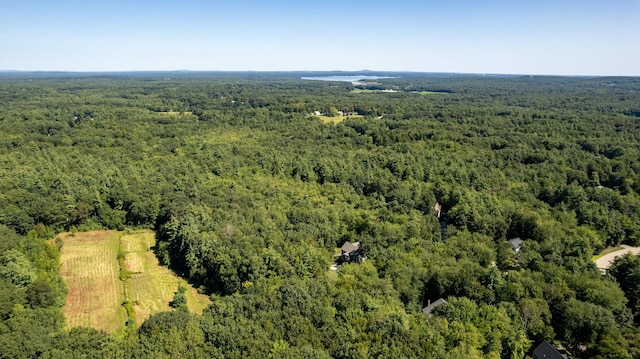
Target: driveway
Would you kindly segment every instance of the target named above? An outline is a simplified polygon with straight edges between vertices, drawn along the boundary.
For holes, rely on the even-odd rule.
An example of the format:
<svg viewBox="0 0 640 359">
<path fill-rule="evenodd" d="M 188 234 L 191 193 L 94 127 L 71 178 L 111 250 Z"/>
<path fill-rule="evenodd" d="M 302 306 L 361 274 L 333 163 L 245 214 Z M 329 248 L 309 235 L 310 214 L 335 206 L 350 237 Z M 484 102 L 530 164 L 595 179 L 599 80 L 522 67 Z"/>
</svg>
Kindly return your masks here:
<svg viewBox="0 0 640 359">
<path fill-rule="evenodd" d="M 619 257 L 627 253 L 631 253 L 635 255 L 640 254 L 640 247 L 633 247 L 626 245 L 621 245 L 622 249 L 609 253 L 601 257 L 595 261 L 596 266 L 604 272 L 611 266 L 615 258 Z"/>
</svg>

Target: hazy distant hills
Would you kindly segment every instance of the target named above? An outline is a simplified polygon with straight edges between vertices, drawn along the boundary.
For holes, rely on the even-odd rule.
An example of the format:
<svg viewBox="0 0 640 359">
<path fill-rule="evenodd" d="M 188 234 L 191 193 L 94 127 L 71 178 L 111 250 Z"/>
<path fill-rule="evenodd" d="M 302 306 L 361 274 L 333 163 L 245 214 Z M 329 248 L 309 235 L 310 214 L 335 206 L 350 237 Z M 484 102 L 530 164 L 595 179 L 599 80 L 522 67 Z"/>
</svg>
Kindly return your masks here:
<svg viewBox="0 0 640 359">
<path fill-rule="evenodd" d="M 390 71 L 375 71 L 371 70 L 353 71 L 245 71 L 201 71 L 183 70 L 161 71 L 53 71 L 32 71 L 10 70 L 0 70 L 0 77 L 10 77 L 19 78 L 23 77 L 30 78 L 68 77 L 122 76 L 138 77 L 151 76 L 193 76 L 222 75 L 267 76 L 290 77 L 294 78 L 316 76 L 339 76 L 372 75 L 394 77 L 426 78 L 431 77 L 437 78 L 448 77 L 472 76 L 508 77 L 521 76 L 523 75 L 505 74 L 488 74 L 454 73 L 420 72 Z"/>
</svg>

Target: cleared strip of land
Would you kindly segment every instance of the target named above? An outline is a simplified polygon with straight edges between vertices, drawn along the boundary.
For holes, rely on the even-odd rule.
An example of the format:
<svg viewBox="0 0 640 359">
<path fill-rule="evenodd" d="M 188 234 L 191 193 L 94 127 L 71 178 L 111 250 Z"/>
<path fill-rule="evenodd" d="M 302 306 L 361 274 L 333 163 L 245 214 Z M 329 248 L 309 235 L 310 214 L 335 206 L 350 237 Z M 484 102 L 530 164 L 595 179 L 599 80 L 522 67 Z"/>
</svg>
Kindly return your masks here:
<svg viewBox="0 0 640 359">
<path fill-rule="evenodd" d="M 61 275 L 68 289 L 67 301 L 62 309 L 68 328 L 80 326 L 91 327 L 109 332 L 115 332 L 124 327 L 128 317 L 123 302 L 130 301 L 133 305 L 136 324 L 139 325 L 153 313 L 170 310 L 169 304 L 180 284 L 186 287 L 187 305 L 190 311 L 200 313 L 210 302 L 208 296 L 200 294 L 192 287 L 166 267 L 160 266 L 151 249 L 155 244 L 154 232 L 148 231 L 137 231 L 127 234 L 115 231 L 95 231 L 74 234 L 68 233 L 58 235 L 64 241 L 61 253 Z M 124 268 L 128 278 L 123 282 L 120 277 L 121 269 L 118 260 L 118 251 L 124 254 Z"/>
<path fill-rule="evenodd" d="M 327 123 L 332 123 L 336 124 L 341 122 L 349 118 L 352 118 L 363 117 L 362 115 L 358 115 L 340 116 L 332 116 L 318 115 L 314 115 L 314 117 L 318 117 L 322 122 Z"/>
<path fill-rule="evenodd" d="M 111 231 L 95 231 L 91 232 L 59 235 L 63 241 L 63 245 L 61 253 L 61 275 L 68 289 L 67 300 L 62 309 L 68 328 L 80 326 L 91 327 L 104 331 L 113 332 L 122 327 L 126 320 L 126 313 L 122 305 L 124 287 L 119 278 L 119 267 L 117 258 L 119 239 L 119 233 Z"/>
<path fill-rule="evenodd" d="M 193 116 L 193 113 L 190 111 L 182 111 L 184 112 L 176 111 L 164 111 L 162 112 L 154 112 L 156 113 L 165 115 L 182 116 Z"/>
<path fill-rule="evenodd" d="M 356 94 L 363 93 L 402 93 L 413 94 L 428 95 L 447 94 L 447 92 L 429 91 L 405 91 L 389 90 L 385 90 L 375 89 L 377 90 L 370 89 L 354 88 L 354 89 L 349 92 L 352 93 Z"/>
<path fill-rule="evenodd" d="M 158 260 L 150 249 L 155 245 L 155 237 L 152 231 L 141 231 L 121 237 L 121 249 L 126 252 L 125 259 L 125 267 L 130 273 L 127 289 L 128 299 L 133 302 L 136 322 L 139 325 L 153 313 L 171 310 L 169 303 L 180 285 L 186 287 L 187 307 L 192 312 L 201 313 L 210 302 L 208 296 L 200 294 L 183 279 L 177 276 L 169 269 L 159 265 Z"/>
</svg>

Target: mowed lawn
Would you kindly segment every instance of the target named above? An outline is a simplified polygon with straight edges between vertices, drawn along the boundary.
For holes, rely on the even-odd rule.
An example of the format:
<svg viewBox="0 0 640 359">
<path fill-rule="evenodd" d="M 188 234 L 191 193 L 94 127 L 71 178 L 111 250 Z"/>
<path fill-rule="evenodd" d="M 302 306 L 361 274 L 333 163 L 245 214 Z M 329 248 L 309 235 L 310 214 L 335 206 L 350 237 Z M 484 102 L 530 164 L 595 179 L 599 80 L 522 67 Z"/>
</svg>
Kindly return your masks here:
<svg viewBox="0 0 640 359">
<path fill-rule="evenodd" d="M 68 328 L 81 326 L 90 327 L 109 332 L 115 332 L 124 327 L 127 319 L 126 311 L 122 304 L 127 300 L 133 302 L 136 324 L 139 325 L 153 313 L 171 310 L 169 304 L 180 283 L 186 287 L 187 304 L 190 311 L 200 313 L 210 302 L 208 296 L 202 295 L 167 268 L 160 266 L 151 249 L 155 244 L 154 232 L 148 231 L 137 231 L 126 235 L 122 232 L 105 230 L 71 234 L 67 232 L 58 236 L 64 241 L 61 253 L 61 275 L 68 289 L 67 300 L 62 309 Z M 119 249 L 125 253 L 125 267 L 131 274 L 126 284 L 120 280 L 120 268 L 117 257 Z"/>
<path fill-rule="evenodd" d="M 122 303 L 124 288 L 119 278 L 119 267 L 117 258 L 119 241 L 119 233 L 114 231 L 93 231 L 84 233 L 67 233 L 59 235 L 63 242 L 61 254 L 61 275 L 68 289 L 67 299 L 62 311 L 66 319 L 66 324 L 68 328 L 81 326 L 90 327 L 109 332 L 114 332 L 123 326 L 126 321 L 126 313 Z"/>
<path fill-rule="evenodd" d="M 347 119 L 347 118 L 351 118 L 364 117 L 361 115 L 339 116 L 330 116 L 318 115 L 314 115 L 312 116 L 317 117 L 324 123 L 331 123 L 336 124 L 341 122 Z"/>
<path fill-rule="evenodd" d="M 136 323 L 139 325 L 152 314 L 162 311 L 173 310 L 168 306 L 180 284 L 187 288 L 186 294 L 188 309 L 192 312 L 201 314 L 204 309 L 209 305 L 210 301 L 208 296 L 200 294 L 183 279 L 177 276 L 166 267 L 160 266 L 158 260 L 151 249 L 155 244 L 155 237 L 152 231 L 140 231 L 121 237 L 121 247 L 126 254 L 125 259 L 126 269 L 131 273 L 127 288 L 128 299 L 134 303 L 133 308 L 136 315 Z"/>
<path fill-rule="evenodd" d="M 366 89 L 358 88 L 354 88 L 354 89 L 349 92 L 352 93 L 356 94 L 363 93 L 404 93 L 413 94 L 428 95 L 447 94 L 447 92 L 439 91 L 392 91 L 378 90 Z"/>
</svg>

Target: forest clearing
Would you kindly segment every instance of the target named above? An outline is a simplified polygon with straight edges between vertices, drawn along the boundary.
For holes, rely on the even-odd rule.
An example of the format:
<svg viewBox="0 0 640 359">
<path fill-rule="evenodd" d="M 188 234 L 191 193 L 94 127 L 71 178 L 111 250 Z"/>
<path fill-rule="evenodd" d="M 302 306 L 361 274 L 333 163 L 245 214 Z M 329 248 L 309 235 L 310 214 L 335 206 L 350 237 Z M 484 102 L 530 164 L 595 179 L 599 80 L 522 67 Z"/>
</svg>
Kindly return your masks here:
<svg viewBox="0 0 640 359">
<path fill-rule="evenodd" d="M 361 115 L 355 114 L 357 115 L 350 115 L 346 116 L 344 115 L 332 116 L 318 115 L 314 116 L 317 117 L 324 123 L 330 123 L 337 124 L 349 118 L 353 118 L 364 117 Z"/>
<path fill-rule="evenodd" d="M 391 89 L 375 89 L 361 88 L 357 87 L 349 92 L 354 94 L 369 93 L 378 93 L 382 94 L 389 93 L 397 93 L 401 92 L 404 93 L 408 93 L 424 95 L 430 95 L 447 94 L 447 92 L 439 91 L 409 91 L 407 92 L 403 91 L 399 91 Z"/>
<path fill-rule="evenodd" d="M 123 284 L 119 279 L 119 268 L 117 259 L 119 238 L 118 232 L 105 230 L 81 233 L 65 233 L 58 236 L 64 240 L 60 258 L 61 266 L 60 273 L 68 289 L 67 300 L 62 309 L 68 328 L 83 326 L 90 327 L 109 332 L 113 332 L 122 327 L 126 319 L 126 313 L 121 304 L 124 292 Z"/>
<path fill-rule="evenodd" d="M 150 231 L 136 231 L 130 234 L 114 231 L 92 231 L 90 232 L 64 233 L 59 236 L 64 242 L 61 252 L 61 274 L 68 289 L 67 301 L 62 309 L 68 328 L 86 326 L 109 332 L 114 332 L 123 327 L 127 319 L 126 311 L 122 304 L 126 301 L 132 301 L 137 326 L 141 325 L 151 314 L 170 310 L 169 304 L 179 285 L 186 287 L 187 306 L 191 312 L 200 313 L 209 303 L 208 297 L 199 293 L 184 280 L 177 276 L 169 269 L 160 265 L 151 249 L 155 244 L 154 234 Z M 118 256 L 119 249 L 124 255 L 126 281 L 122 282 Z"/>
<path fill-rule="evenodd" d="M 125 266 L 130 275 L 127 285 L 127 291 L 128 299 L 134 303 L 135 318 L 137 326 L 141 325 L 151 314 L 171 309 L 169 304 L 179 285 L 186 287 L 187 306 L 190 312 L 201 314 L 203 310 L 210 302 L 208 296 L 200 294 L 183 279 L 177 276 L 168 268 L 160 265 L 151 249 L 155 244 L 155 237 L 153 231 L 137 231 L 131 234 L 125 235 L 120 239 L 121 249 L 126 252 L 125 259 Z"/>
</svg>

